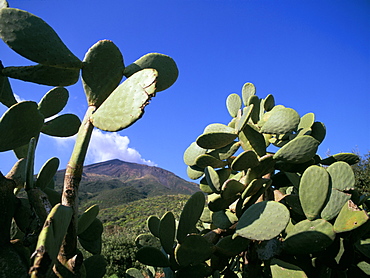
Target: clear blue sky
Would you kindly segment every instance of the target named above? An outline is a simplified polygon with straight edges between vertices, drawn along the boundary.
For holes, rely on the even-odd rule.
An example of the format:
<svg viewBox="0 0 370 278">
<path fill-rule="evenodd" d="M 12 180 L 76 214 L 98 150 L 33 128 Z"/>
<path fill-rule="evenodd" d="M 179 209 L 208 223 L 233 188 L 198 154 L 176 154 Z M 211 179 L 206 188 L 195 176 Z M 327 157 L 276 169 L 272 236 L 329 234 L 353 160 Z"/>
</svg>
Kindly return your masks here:
<svg viewBox="0 0 370 278">
<path fill-rule="evenodd" d="M 318 121 L 324 122 L 327 128 L 327 136 L 319 149 L 319 154 L 324 158 L 327 153 L 350 152 L 356 149 L 362 154 L 370 151 L 370 0 L 331 1 L 321 0 L 279 1 L 247 0 L 207 0 L 129 1 L 117 0 L 97 1 L 78 0 L 74 1 L 44 0 L 9 0 L 10 6 L 28 11 L 40 17 L 52 26 L 75 55 L 82 59 L 89 47 L 101 39 L 110 39 L 121 49 L 126 66 L 148 52 L 159 52 L 173 57 L 179 68 L 180 74 L 176 83 L 168 90 L 158 93 L 147 108 L 143 118 L 127 129 L 115 134 L 95 133 L 87 163 L 114 158 L 142 163 L 155 164 L 186 179 L 186 166 L 183 162 L 183 152 L 210 123 L 228 123 L 230 119 L 225 106 L 226 97 L 233 92 L 239 93 L 245 81 L 254 83 L 260 98 L 272 93 L 277 103 L 295 109 L 301 116 L 308 112 L 314 112 Z M 43 137 L 37 151 L 36 172 L 49 157 L 58 156 L 61 160 L 61 169 L 66 167 L 73 144 L 73 139 L 59 140 Z M 38 101 L 51 87 L 11 80 L 14 92 L 22 99 Z M 65 113 L 75 112 L 81 119 L 86 109 L 84 93 L 80 82 L 69 87 L 70 97 Z M 32 64 L 12 51 L 0 40 L 0 58 L 5 66 L 31 65 Z M 0 170 L 5 174 L 16 160 L 12 152 L 0 153 Z M 6 111 L 2 105 L 0 112 Z"/>
</svg>

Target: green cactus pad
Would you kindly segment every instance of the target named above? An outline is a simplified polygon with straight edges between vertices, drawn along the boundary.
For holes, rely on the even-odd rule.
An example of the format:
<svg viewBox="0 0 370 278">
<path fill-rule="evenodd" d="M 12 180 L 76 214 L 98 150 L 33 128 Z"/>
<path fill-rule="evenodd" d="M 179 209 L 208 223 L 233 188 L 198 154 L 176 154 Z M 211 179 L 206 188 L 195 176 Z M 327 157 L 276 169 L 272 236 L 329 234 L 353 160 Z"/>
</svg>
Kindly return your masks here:
<svg viewBox="0 0 370 278">
<path fill-rule="evenodd" d="M 230 205 L 236 201 L 239 197 L 240 196 L 235 195 L 232 197 L 227 199 L 223 198 L 222 197 L 220 194 L 216 194 L 216 193 L 208 196 L 208 208 L 212 211 L 214 212 L 226 209 L 228 209 Z"/>
<path fill-rule="evenodd" d="M 80 237 L 78 237 L 78 240 L 81 245 L 85 250 L 94 255 L 97 254 L 101 254 L 102 246 L 102 240 L 101 236 L 94 240 L 85 240 Z"/>
<path fill-rule="evenodd" d="M 228 210 L 223 210 L 215 212 L 212 213 L 212 224 L 216 227 L 222 229 L 227 229 L 232 225 L 238 221 L 238 219 L 234 213 L 227 209 Z"/>
<path fill-rule="evenodd" d="M 300 117 L 298 113 L 294 110 L 290 108 L 280 108 L 282 109 L 277 109 L 272 111 L 272 113 L 263 126 L 262 125 L 261 131 L 262 133 L 283 134 L 287 133 L 288 132 L 296 130 L 300 121 Z"/>
<path fill-rule="evenodd" d="M 8 151 L 27 144 L 31 138 L 38 135 L 44 122 L 44 118 L 42 114 L 38 111 L 36 103 L 31 101 L 25 101 L 14 105 L 5 112 L 0 120 L 0 134 L 7 134 L 7 136 L 2 136 L 0 140 L 0 151 Z"/>
<path fill-rule="evenodd" d="M 159 230 L 160 220 L 157 216 L 151 215 L 153 216 L 148 217 L 147 221 L 147 225 L 149 230 L 154 236 L 159 238 Z"/>
<path fill-rule="evenodd" d="M 134 74 L 115 89 L 91 117 L 91 121 L 94 126 L 102 130 L 114 132 L 124 129 L 136 122 L 143 115 L 145 106 L 149 103 L 150 98 L 154 95 L 156 88 L 157 71 L 153 69 L 144 69 Z"/>
<path fill-rule="evenodd" d="M 259 179 L 255 179 L 248 183 L 248 184 L 245 190 L 243 191 L 242 196 L 243 199 L 247 199 L 246 198 L 255 194 L 263 187 L 269 186 L 267 185 L 272 182 L 271 181 L 270 179 L 258 178 Z"/>
<path fill-rule="evenodd" d="M 250 119 L 251 119 L 253 123 L 257 124 L 258 120 L 259 122 L 260 111 L 261 109 L 260 104 L 260 100 L 258 96 L 254 95 L 253 95 L 248 99 L 246 107 L 247 106 L 253 106 L 253 108 L 251 112 Z"/>
<path fill-rule="evenodd" d="M 206 177 L 205 176 L 200 180 L 199 185 L 200 190 L 204 192 L 205 193 L 210 194 L 214 193 L 214 190 L 208 185 Z"/>
<path fill-rule="evenodd" d="M 233 161 L 231 165 L 231 169 L 235 171 L 239 171 L 248 170 L 249 168 L 253 168 L 259 165 L 259 160 L 255 152 L 251 150 L 247 151 L 245 151 L 238 155 Z"/>
<path fill-rule="evenodd" d="M 344 204 L 335 221 L 334 226 L 334 231 L 337 233 L 345 232 L 353 230 L 359 227 L 369 220 L 369 215 L 365 212 L 367 211 L 362 210 L 350 200 L 348 200 L 346 204 Z"/>
<path fill-rule="evenodd" d="M 327 171 L 323 168 L 319 166 L 314 165 L 309 167 L 308 167 L 302 175 L 299 187 L 299 197 L 302 208 L 308 220 L 312 220 L 319 216 L 322 209 L 327 199 L 329 191 L 330 181 L 329 175 Z"/>
<path fill-rule="evenodd" d="M 84 211 L 84 213 L 79 216 L 78 220 L 77 231 L 77 235 L 79 235 L 81 234 L 90 226 L 97 216 L 99 212 L 99 206 L 97 205 L 93 205 Z"/>
<path fill-rule="evenodd" d="M 61 193 L 58 192 L 53 189 L 47 187 L 42 190 L 45 194 L 46 194 L 49 201 L 51 205 L 51 206 L 55 206 L 56 204 L 61 203 Z"/>
<path fill-rule="evenodd" d="M 141 248 L 145 246 L 149 246 L 154 247 L 158 249 L 161 249 L 161 244 L 159 239 L 151 234 L 141 234 L 137 236 L 135 240 L 135 244 L 137 248 Z"/>
<path fill-rule="evenodd" d="M 199 191 L 193 194 L 186 203 L 181 213 L 179 221 L 178 229 L 176 237 L 178 242 L 181 243 L 189 233 L 193 231 L 197 222 L 202 214 L 205 204 L 205 197 L 203 193 Z"/>
<path fill-rule="evenodd" d="M 140 248 L 136 254 L 136 259 L 140 262 L 146 265 L 148 265 L 156 267 L 169 267 L 170 263 L 166 255 L 163 253 L 158 249 L 154 247 L 147 246 L 143 246 L 145 247 Z"/>
<path fill-rule="evenodd" d="M 274 159 L 279 160 L 290 163 L 297 164 L 305 163 L 314 157 L 319 145 L 319 141 L 312 137 L 307 135 L 303 135 L 305 136 L 298 137 L 291 141 L 285 145 L 274 154 Z"/>
<path fill-rule="evenodd" d="M 125 274 L 126 276 L 124 277 L 129 278 L 142 278 L 144 277 L 141 271 L 135 268 L 130 268 L 126 270 Z"/>
<path fill-rule="evenodd" d="M 208 166 L 210 166 L 214 168 L 219 168 L 223 167 L 227 165 L 227 161 L 223 161 L 218 159 L 213 156 L 208 154 L 204 154 L 197 157 L 196 162 L 196 166 L 200 168 L 205 168 Z"/>
<path fill-rule="evenodd" d="M 228 159 L 237 152 L 240 146 L 240 142 L 231 142 L 231 143 L 221 148 L 213 150 L 207 153 L 208 154 L 213 156 L 221 160 L 226 160 Z"/>
<path fill-rule="evenodd" d="M 304 220 L 296 224 L 292 230 L 287 236 L 284 241 L 283 247 L 284 251 L 290 254 L 309 254 L 322 251 L 327 247 L 334 241 L 335 237 L 335 233 L 333 229 L 333 225 L 326 221 L 322 219 L 318 219 L 313 221 L 308 220 Z"/>
<path fill-rule="evenodd" d="M 235 94 L 230 94 L 227 98 L 226 103 L 227 109 L 231 117 L 236 117 L 238 112 L 242 105 L 242 101 L 239 95 L 234 93 Z"/>
<path fill-rule="evenodd" d="M 143 56 L 137 60 L 132 64 L 126 67 L 124 71 L 124 76 L 129 77 L 140 70 L 149 68 L 154 69 L 158 72 L 158 78 L 156 87 L 156 91 L 159 92 L 164 90 L 170 87 L 177 80 L 179 72 L 176 64 L 174 60 L 170 57 L 166 55 L 157 53 L 150 53 Z"/>
<path fill-rule="evenodd" d="M 327 170 L 330 175 L 332 183 L 332 187 L 341 191 L 346 191 L 355 189 L 354 188 L 355 182 L 355 178 L 354 173 L 352 169 L 347 162 L 339 161 L 330 165 L 327 169 Z"/>
<path fill-rule="evenodd" d="M 204 170 L 201 168 L 197 166 L 188 166 L 187 169 L 187 174 L 189 178 L 193 180 L 197 180 L 198 179 L 204 175 Z"/>
<path fill-rule="evenodd" d="M 12 78 L 35 83 L 43 85 L 52 86 L 69 86 L 74 84 L 78 81 L 79 77 L 79 69 L 72 69 L 53 67 L 40 64 L 39 65 L 31 66 L 9 67 L 3 68 L 2 73 L 6 76 Z"/>
<path fill-rule="evenodd" d="M 244 128 L 239 134 L 239 138 L 242 146 L 244 150 L 253 150 L 261 157 L 265 155 L 266 155 L 266 143 L 264 135 L 259 132 L 254 128 L 251 125 L 247 124 Z"/>
<path fill-rule="evenodd" d="M 311 128 L 313 124 L 315 121 L 315 117 L 314 113 L 308 113 L 301 117 L 298 127 L 298 130 L 307 128 Z"/>
<path fill-rule="evenodd" d="M 86 271 L 86 277 L 96 278 L 100 278 L 104 276 L 106 272 L 107 262 L 104 257 L 104 256 L 97 254 L 95 255 L 88 257 L 90 258 L 85 259 L 83 263 L 84 263 Z"/>
<path fill-rule="evenodd" d="M 235 236 L 241 236 L 249 239 L 256 240 L 268 240 L 273 238 L 280 234 L 284 230 L 288 223 L 290 218 L 289 210 L 282 204 L 274 201 L 264 201 L 255 204 L 249 207 L 243 214 L 240 218 L 236 228 Z"/>
<path fill-rule="evenodd" d="M 303 270 L 299 267 L 289 263 L 287 263 L 278 259 L 274 258 L 273 258 L 270 263 L 271 273 L 273 278 L 287 277 L 292 278 L 306 278 L 308 277 Z"/>
<path fill-rule="evenodd" d="M 9 108 L 10 107 L 18 102 L 16 100 L 10 85 L 9 79 L 1 74 L 1 70 L 4 68 L 1 62 L 0 60 L 0 102 Z"/>
<path fill-rule="evenodd" d="M 89 104 L 98 107 L 100 106 L 119 84 L 123 76 L 124 64 L 122 54 L 116 45 L 112 42 L 108 40 L 101 40 L 92 46 L 86 54 L 83 62 L 84 64 L 82 71 L 82 81 L 85 93 Z"/>
<path fill-rule="evenodd" d="M 41 188 L 42 190 L 45 189 L 50 182 L 53 178 L 57 171 L 60 163 L 59 159 L 57 157 L 53 157 L 46 161 L 39 172 L 36 179 L 35 186 Z"/>
<path fill-rule="evenodd" d="M 320 163 L 324 165 L 330 165 L 338 161 L 343 161 L 349 164 L 349 165 L 353 165 L 359 162 L 360 159 L 358 155 L 351 153 L 339 153 L 334 155 L 333 155 L 321 160 Z"/>
<path fill-rule="evenodd" d="M 24 185 L 26 178 L 26 160 L 25 158 L 21 158 L 14 164 L 11 170 L 7 173 L 5 177 L 14 181 L 16 186 L 16 188 L 20 189 L 24 187 Z"/>
<path fill-rule="evenodd" d="M 264 109 L 265 111 L 269 111 L 272 110 L 272 109 L 275 105 L 275 100 L 273 96 L 274 95 L 269 94 L 269 96 L 268 94 L 264 100 Z"/>
<path fill-rule="evenodd" d="M 66 233 L 73 214 L 73 208 L 69 207 L 59 204 L 54 206 L 47 218 L 38 238 L 38 241 L 36 246 L 36 250 L 41 250 L 37 254 L 35 260 L 36 262 L 39 258 L 46 263 L 55 262 L 63 239 Z M 49 255 L 44 256 L 45 253 Z M 40 257 L 41 253 L 43 256 Z"/>
<path fill-rule="evenodd" d="M 233 238 L 232 234 L 224 237 L 216 244 L 216 248 L 215 252 L 216 254 L 220 254 L 227 257 L 232 257 L 237 255 L 246 250 L 250 242 L 250 240 L 243 237 L 238 237 L 240 236 Z"/>
<path fill-rule="evenodd" d="M 80 119 L 74 114 L 64 114 L 59 116 L 58 116 L 49 121 L 45 122 L 41 130 L 41 132 L 50 136 L 61 137 L 67 137 L 75 135 L 78 131 L 80 127 L 81 123 Z"/>
<path fill-rule="evenodd" d="M 242 111 L 242 114 L 239 119 L 238 117 L 235 127 L 235 128 L 238 133 L 242 131 L 247 124 L 250 119 L 252 115 L 252 113 L 254 109 L 254 104 L 252 104 L 245 107 L 244 107 Z"/>
<path fill-rule="evenodd" d="M 312 128 L 311 135 L 313 137 L 321 143 L 324 139 L 326 135 L 326 129 L 325 125 L 321 122 L 316 122 L 312 125 L 311 130 Z"/>
<path fill-rule="evenodd" d="M 246 182 L 248 182 L 252 181 L 252 180 L 271 173 L 275 170 L 274 168 L 276 161 L 271 154 L 267 154 L 259 159 L 259 165 L 255 167 L 248 170 L 246 179 L 247 178 Z"/>
<path fill-rule="evenodd" d="M 214 250 L 214 246 L 203 237 L 199 235 L 188 235 L 182 242 L 182 243 L 177 245 L 175 251 L 175 258 L 177 262 L 180 266 L 184 266 L 193 265 L 203 262 L 210 258 Z"/>
<path fill-rule="evenodd" d="M 48 118 L 55 115 L 60 112 L 64 108 L 67 103 L 69 97 L 69 93 L 68 90 L 63 87 L 55 87 L 46 93 L 39 103 L 38 102 L 38 107 L 39 111 L 43 114 L 45 118 Z"/>
<path fill-rule="evenodd" d="M 190 166 L 194 166 L 196 163 L 196 161 L 197 157 L 201 155 L 206 153 L 207 150 L 202 148 L 198 146 L 196 142 L 194 142 L 190 144 L 190 145 L 185 151 L 183 157 L 183 159 L 186 165 Z"/>
<path fill-rule="evenodd" d="M 94 218 L 90 225 L 83 231 L 79 234 L 78 235 L 79 238 L 84 240 L 92 242 L 100 238 L 103 232 L 103 225 L 101 221 L 97 218 Z M 95 211 L 91 212 L 94 213 L 94 212 Z"/>
<path fill-rule="evenodd" d="M 52 66 L 67 68 L 81 68 L 82 64 L 80 60 L 70 51 L 51 27 L 40 18 L 32 14 L 22 10 L 10 8 L 0 9 L 0 36 L 6 44 L 16 52 L 26 58 L 37 63 Z"/>
<path fill-rule="evenodd" d="M 198 278 L 211 277 L 213 272 L 212 268 L 206 263 L 201 263 L 194 265 L 190 265 L 186 267 L 180 268 L 180 269 L 176 271 L 176 278 L 187 278 L 191 277 L 194 278 Z"/>
<path fill-rule="evenodd" d="M 234 129 L 222 124 L 213 124 L 209 125 L 205 128 L 204 133 L 197 138 L 196 142 L 201 148 L 208 149 L 216 149 L 224 147 L 231 143 L 237 138 L 237 134 L 236 134 Z"/>
<path fill-rule="evenodd" d="M 333 188 L 332 187 L 330 197 L 321 213 L 321 218 L 322 218 L 329 221 L 336 217 L 342 208 L 345 203 L 351 198 L 350 194 L 339 191 L 337 189 Z"/>
<path fill-rule="evenodd" d="M 245 83 L 242 88 L 242 99 L 245 106 L 247 106 L 248 101 L 250 97 L 256 94 L 256 89 L 254 85 L 254 84 L 247 82 L 249 83 Z"/>
<path fill-rule="evenodd" d="M 208 166 L 207 166 L 204 171 L 205 176 L 207 183 L 207 185 L 211 188 L 214 193 L 220 193 L 222 184 L 223 184 L 224 180 L 220 180 L 220 178 L 217 172 L 212 167 Z"/>
<path fill-rule="evenodd" d="M 221 194 L 222 198 L 226 199 L 235 198 L 233 197 L 239 194 L 245 189 L 245 185 L 238 181 L 233 179 L 230 179 L 223 183 L 222 190 Z"/>
<path fill-rule="evenodd" d="M 164 250 L 167 254 L 172 254 L 173 252 L 174 242 L 176 231 L 176 226 L 175 219 L 173 213 L 169 211 L 164 214 L 160 221 L 159 228 L 159 238 L 162 246 Z"/>
</svg>

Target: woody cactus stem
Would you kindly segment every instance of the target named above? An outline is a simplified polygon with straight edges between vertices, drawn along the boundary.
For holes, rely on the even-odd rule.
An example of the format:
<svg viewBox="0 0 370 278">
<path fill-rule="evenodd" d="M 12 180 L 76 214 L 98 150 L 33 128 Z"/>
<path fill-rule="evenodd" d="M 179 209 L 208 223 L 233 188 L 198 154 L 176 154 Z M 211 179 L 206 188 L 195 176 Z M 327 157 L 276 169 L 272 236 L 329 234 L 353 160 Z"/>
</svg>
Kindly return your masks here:
<svg viewBox="0 0 370 278">
<path fill-rule="evenodd" d="M 93 129 L 93 126 L 90 121 L 90 117 L 97 107 L 93 106 L 89 106 L 79 130 L 74 148 L 69 162 L 67 166 L 66 171 L 62 196 L 62 205 L 72 207 L 74 212 L 68 230 L 61 247 L 59 255 L 59 259 L 62 263 L 67 261 L 76 255 L 77 239 L 78 204 L 78 190 L 82 175 L 84 161 Z"/>
</svg>

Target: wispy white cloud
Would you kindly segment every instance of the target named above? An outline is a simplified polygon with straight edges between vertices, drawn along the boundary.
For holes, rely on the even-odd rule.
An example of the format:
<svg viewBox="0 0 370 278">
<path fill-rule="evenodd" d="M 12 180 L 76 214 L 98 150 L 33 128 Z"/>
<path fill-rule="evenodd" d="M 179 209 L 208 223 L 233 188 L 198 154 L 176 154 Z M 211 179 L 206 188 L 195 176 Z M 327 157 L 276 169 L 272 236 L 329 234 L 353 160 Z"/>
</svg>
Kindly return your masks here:
<svg viewBox="0 0 370 278">
<path fill-rule="evenodd" d="M 21 102 L 27 100 L 25 99 L 24 99 L 18 95 L 14 93 L 14 96 L 17 101 L 17 102 Z"/>
<path fill-rule="evenodd" d="M 103 132 L 97 129 L 94 129 L 89 146 L 85 162 L 85 164 L 90 164 L 109 160 L 114 159 L 119 159 L 123 161 L 144 164 L 152 166 L 156 165 L 153 161 L 142 158 L 140 153 L 133 148 L 129 147 L 130 141 L 127 136 L 122 136 L 117 133 L 107 132 Z M 64 150 L 71 149 L 76 139 L 76 135 L 72 137 L 64 138 L 55 138 L 59 149 Z"/>
<path fill-rule="evenodd" d="M 144 159 L 138 151 L 133 148 L 129 147 L 130 139 L 126 136 L 122 136 L 117 133 L 106 133 L 96 129 L 93 132 L 86 159 L 87 164 L 95 163 L 109 160 L 114 159 L 119 159 L 127 162 L 131 162 L 150 165 L 150 166 L 154 166 L 155 164 L 153 161 Z"/>
</svg>

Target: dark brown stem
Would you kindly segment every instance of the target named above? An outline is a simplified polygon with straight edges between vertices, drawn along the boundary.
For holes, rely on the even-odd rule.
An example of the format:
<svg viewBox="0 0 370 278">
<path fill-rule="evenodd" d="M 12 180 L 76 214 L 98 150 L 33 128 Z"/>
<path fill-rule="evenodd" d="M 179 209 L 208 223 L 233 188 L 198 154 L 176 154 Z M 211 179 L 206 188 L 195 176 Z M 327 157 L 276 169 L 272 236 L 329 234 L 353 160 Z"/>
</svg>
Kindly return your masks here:
<svg viewBox="0 0 370 278">
<path fill-rule="evenodd" d="M 77 238 L 78 204 L 78 190 L 81 179 L 82 178 L 83 166 L 93 129 L 93 126 L 90 121 L 90 115 L 97 109 L 93 106 L 89 106 L 79 130 L 74 148 L 69 162 L 66 169 L 64 184 L 62 195 L 62 205 L 73 207 L 74 213 L 61 247 L 58 258 L 62 264 L 66 265 L 67 261 L 75 256 L 77 252 Z"/>
</svg>

